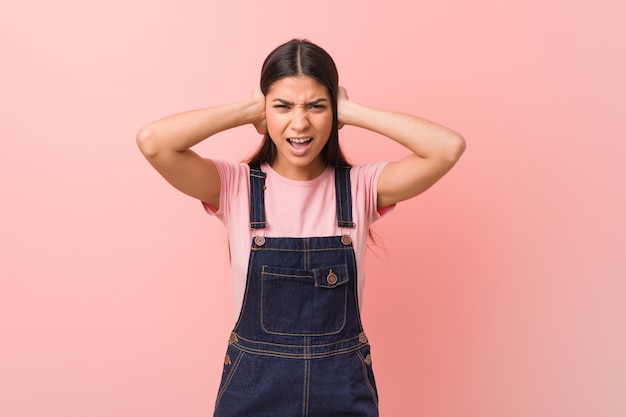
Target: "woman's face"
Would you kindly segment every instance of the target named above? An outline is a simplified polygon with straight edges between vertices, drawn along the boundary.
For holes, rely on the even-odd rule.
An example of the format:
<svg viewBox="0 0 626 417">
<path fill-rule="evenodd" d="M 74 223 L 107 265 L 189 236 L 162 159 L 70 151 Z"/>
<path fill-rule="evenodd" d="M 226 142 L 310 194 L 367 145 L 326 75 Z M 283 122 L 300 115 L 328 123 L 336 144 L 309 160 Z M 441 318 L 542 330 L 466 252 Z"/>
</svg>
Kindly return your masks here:
<svg viewBox="0 0 626 417">
<path fill-rule="evenodd" d="M 333 120 L 330 94 L 325 87 L 309 76 L 294 76 L 279 79 L 271 85 L 266 95 L 266 115 L 267 129 L 270 137 L 277 149 L 277 157 L 272 165 L 275 170 L 285 177 L 298 180 L 307 180 L 315 178 L 322 173 L 325 167 L 321 152 L 329 139 L 332 130 Z"/>
</svg>

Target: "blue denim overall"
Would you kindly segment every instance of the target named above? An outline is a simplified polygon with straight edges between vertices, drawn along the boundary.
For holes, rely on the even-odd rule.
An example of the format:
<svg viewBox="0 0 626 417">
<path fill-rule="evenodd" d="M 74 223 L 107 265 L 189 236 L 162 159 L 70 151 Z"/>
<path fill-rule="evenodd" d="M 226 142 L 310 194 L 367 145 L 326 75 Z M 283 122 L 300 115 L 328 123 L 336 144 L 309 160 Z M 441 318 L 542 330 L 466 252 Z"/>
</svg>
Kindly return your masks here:
<svg viewBox="0 0 626 417">
<path fill-rule="evenodd" d="M 229 340 L 222 379 L 217 396 L 215 417 L 346 417 L 351 416 L 378 417 L 377 393 L 371 366 L 370 347 L 362 328 L 358 304 L 355 255 L 349 235 L 305 238 L 266 237 L 259 234 L 252 239 L 245 293 L 241 313 Z M 337 219 L 339 228 L 353 228 L 349 168 L 335 168 Z M 266 174 L 259 169 L 250 168 L 250 216 L 251 228 L 262 231 L 266 226 L 264 204 L 264 187 Z"/>
</svg>

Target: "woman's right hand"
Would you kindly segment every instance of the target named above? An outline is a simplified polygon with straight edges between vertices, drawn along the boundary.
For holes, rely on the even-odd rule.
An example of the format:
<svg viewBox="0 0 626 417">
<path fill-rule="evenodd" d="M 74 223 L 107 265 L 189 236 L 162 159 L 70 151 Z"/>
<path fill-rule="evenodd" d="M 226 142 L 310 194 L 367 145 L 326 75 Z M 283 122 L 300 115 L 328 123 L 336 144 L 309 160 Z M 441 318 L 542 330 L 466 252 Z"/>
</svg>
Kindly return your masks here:
<svg viewBox="0 0 626 417">
<path fill-rule="evenodd" d="M 346 109 L 349 104 L 349 100 L 348 96 L 347 91 L 343 86 L 339 86 L 337 96 L 338 129 L 344 128 L 342 127 L 347 124 Z"/>
<path fill-rule="evenodd" d="M 252 123 L 259 134 L 263 135 L 267 134 L 267 129 L 265 111 L 266 105 L 265 100 L 265 96 L 259 86 L 253 91 L 252 98 L 257 100 L 258 106 L 258 114 L 256 120 Z"/>
</svg>

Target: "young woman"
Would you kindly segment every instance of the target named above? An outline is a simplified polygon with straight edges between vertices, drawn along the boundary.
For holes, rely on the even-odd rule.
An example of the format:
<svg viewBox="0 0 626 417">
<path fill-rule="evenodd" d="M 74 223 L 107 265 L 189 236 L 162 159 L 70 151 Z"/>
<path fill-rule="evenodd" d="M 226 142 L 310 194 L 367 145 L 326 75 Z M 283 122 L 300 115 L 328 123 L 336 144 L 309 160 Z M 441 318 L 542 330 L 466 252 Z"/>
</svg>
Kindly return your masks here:
<svg viewBox="0 0 626 417">
<path fill-rule="evenodd" d="M 360 320 L 359 304 L 362 296 L 364 256 L 370 224 L 389 212 L 396 203 L 414 197 L 429 188 L 453 166 L 464 151 L 465 142 L 459 134 L 447 128 L 416 117 L 366 106 L 349 100 L 345 89 L 338 85 L 338 74 L 333 60 L 323 49 L 305 40 L 293 40 L 276 48 L 266 59 L 261 72 L 260 87 L 251 98 L 234 103 L 173 115 L 142 128 L 136 137 L 140 149 L 157 171 L 177 189 L 202 201 L 207 212 L 218 217 L 228 229 L 237 320 L 230 337 L 214 415 L 219 416 L 321 416 L 378 416 L 378 399 L 371 367 L 370 348 Z M 393 162 L 378 162 L 350 168 L 339 146 L 338 129 L 347 124 L 374 131 L 408 148 L 407 157 Z M 262 146 L 247 163 L 233 163 L 200 157 L 189 148 L 219 132 L 250 123 L 264 136 Z"/>
</svg>

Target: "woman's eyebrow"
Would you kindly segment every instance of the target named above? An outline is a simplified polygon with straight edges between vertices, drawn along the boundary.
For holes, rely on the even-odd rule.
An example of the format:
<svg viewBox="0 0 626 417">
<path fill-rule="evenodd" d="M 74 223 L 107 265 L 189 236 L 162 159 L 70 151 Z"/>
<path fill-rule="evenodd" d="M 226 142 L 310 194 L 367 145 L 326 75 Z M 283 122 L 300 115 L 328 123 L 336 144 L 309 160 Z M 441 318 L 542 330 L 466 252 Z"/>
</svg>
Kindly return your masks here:
<svg viewBox="0 0 626 417">
<path fill-rule="evenodd" d="M 304 103 L 305 106 L 314 106 L 319 104 L 323 102 L 329 101 L 325 98 L 319 98 L 308 103 Z M 272 101 L 277 102 L 278 102 L 284 105 L 293 105 L 295 104 L 287 100 L 279 98 L 277 98 Z"/>
<path fill-rule="evenodd" d="M 328 101 L 326 98 L 320 98 L 308 103 L 307 104 L 307 105 L 312 106 Z"/>
</svg>

